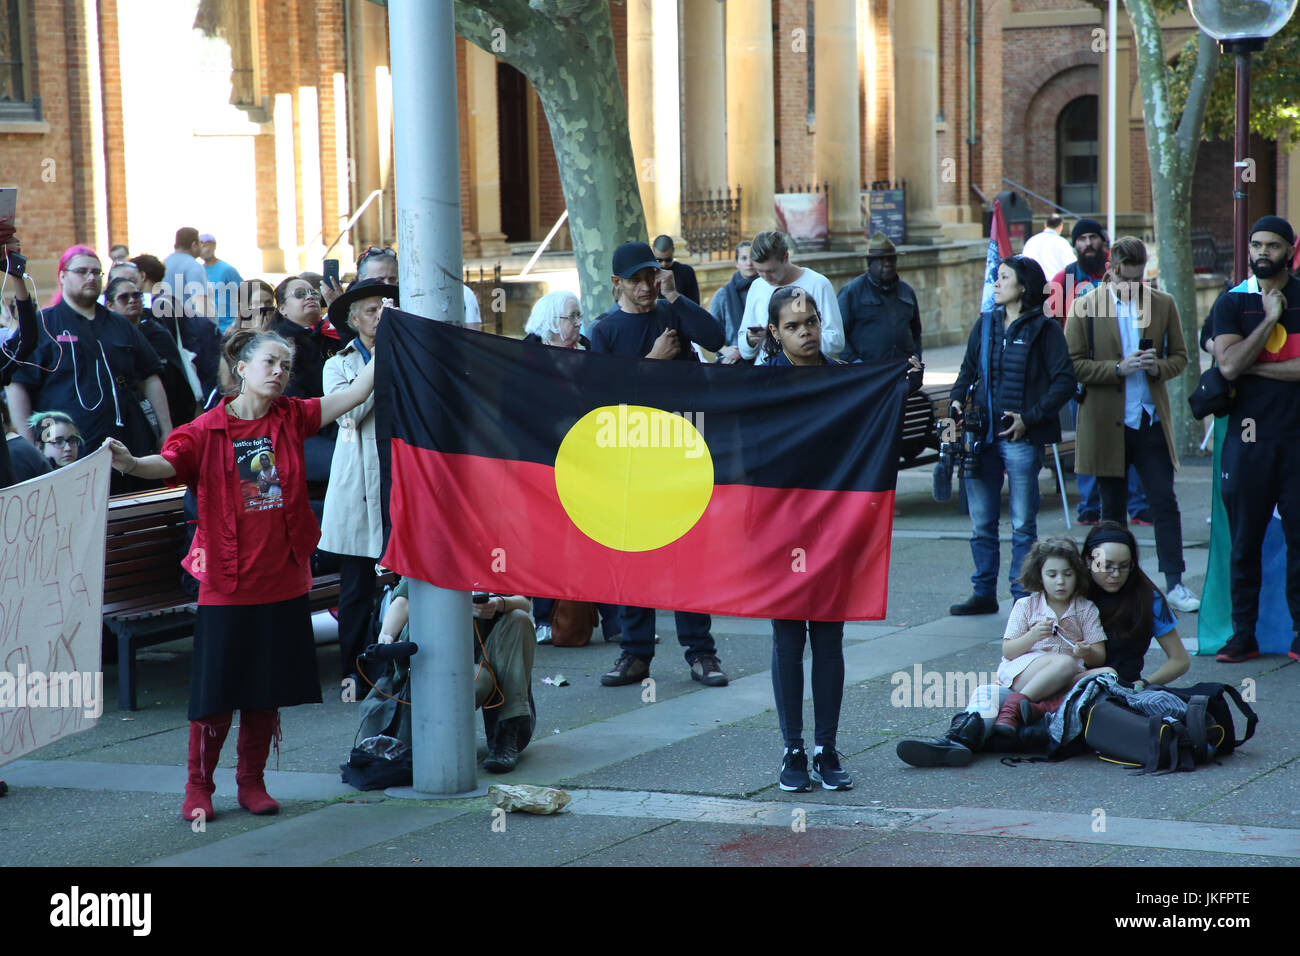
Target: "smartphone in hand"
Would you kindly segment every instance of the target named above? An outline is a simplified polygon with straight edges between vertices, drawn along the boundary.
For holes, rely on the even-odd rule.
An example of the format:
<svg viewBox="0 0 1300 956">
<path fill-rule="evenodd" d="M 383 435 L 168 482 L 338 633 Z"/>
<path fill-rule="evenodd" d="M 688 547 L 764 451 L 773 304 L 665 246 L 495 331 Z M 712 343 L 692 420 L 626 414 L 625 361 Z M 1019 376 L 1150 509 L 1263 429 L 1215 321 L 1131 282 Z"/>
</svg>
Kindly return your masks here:
<svg viewBox="0 0 1300 956">
<path fill-rule="evenodd" d="M 1144 351 L 1151 350 L 1153 347 L 1153 340 L 1149 338 L 1141 338 L 1138 345 L 1139 350 Z"/>
<path fill-rule="evenodd" d="M 323 262 L 323 270 L 322 274 L 325 281 L 335 286 L 339 283 L 339 259 L 325 259 Z"/>
</svg>

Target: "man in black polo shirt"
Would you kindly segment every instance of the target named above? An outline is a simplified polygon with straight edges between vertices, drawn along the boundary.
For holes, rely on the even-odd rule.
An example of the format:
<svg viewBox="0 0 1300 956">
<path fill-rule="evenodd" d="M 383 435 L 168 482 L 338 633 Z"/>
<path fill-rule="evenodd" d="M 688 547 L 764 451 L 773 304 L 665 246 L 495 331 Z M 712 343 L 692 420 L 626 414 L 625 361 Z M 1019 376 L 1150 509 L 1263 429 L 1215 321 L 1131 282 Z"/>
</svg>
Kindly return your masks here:
<svg viewBox="0 0 1300 956">
<path fill-rule="evenodd" d="M 96 302 L 101 292 L 102 270 L 99 258 L 87 247 L 74 247 L 65 254 L 58 275 L 62 297 L 58 303 L 42 311 L 39 342 L 29 362 L 15 372 L 8 393 L 11 414 L 17 429 L 31 440 L 26 421 L 32 412 L 58 410 L 69 414 L 77 424 L 87 453 L 97 449 L 109 435 L 120 440 L 136 455 L 150 455 L 160 446 L 140 404 L 140 394 L 152 403 L 164 438 L 172 429 L 166 397 L 160 376 L 164 365 L 137 327 L 124 317 L 111 312 Z M 113 492 L 129 487 L 115 474 Z"/>
<path fill-rule="evenodd" d="M 1233 664 L 1260 656 L 1254 628 L 1258 620 L 1262 540 L 1276 505 L 1287 546 L 1287 602 L 1294 623 L 1300 628 L 1300 484 L 1296 480 L 1300 470 L 1300 282 L 1288 271 L 1295 237 L 1291 224 L 1277 216 L 1264 216 L 1250 229 L 1248 250 L 1252 277 L 1218 298 L 1207 320 L 1220 373 L 1235 385 L 1236 392 L 1221 453 L 1220 488 L 1228 517 L 1231 540 L 1231 588 L 1233 636 L 1215 659 Z M 1292 644 L 1290 657 L 1300 660 L 1300 635 Z"/>
<path fill-rule="evenodd" d="M 697 279 L 694 269 L 688 265 L 674 260 L 674 241 L 669 235 L 660 235 L 653 241 L 654 257 L 660 269 L 672 271 L 676 290 L 696 304 L 700 304 L 700 293 Z"/>
<path fill-rule="evenodd" d="M 659 267 L 648 244 L 630 241 L 614 251 L 612 279 L 618 300 L 615 308 L 604 315 L 590 332 L 591 351 L 646 358 L 696 361 L 692 343 L 716 352 L 723 344 L 722 333 L 711 315 L 676 289 L 673 272 Z M 648 676 L 654 653 L 655 610 L 647 608 L 621 607 L 622 652 L 613 669 L 601 676 L 601 683 L 610 686 L 639 683 Z M 709 614 L 677 612 L 674 617 L 679 641 L 685 648 L 692 678 L 709 686 L 723 686 L 729 682 L 717 658 Z"/>
</svg>

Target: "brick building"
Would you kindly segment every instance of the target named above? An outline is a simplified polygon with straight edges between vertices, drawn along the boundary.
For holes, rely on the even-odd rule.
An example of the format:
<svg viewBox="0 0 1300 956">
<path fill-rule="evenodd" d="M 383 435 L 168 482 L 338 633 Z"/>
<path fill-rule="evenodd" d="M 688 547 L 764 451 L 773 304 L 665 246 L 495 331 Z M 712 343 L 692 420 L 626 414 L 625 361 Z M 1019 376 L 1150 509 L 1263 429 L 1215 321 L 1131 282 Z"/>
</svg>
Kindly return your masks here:
<svg viewBox="0 0 1300 956">
<path fill-rule="evenodd" d="M 908 243 L 940 250 L 980 236 L 983 209 L 1007 180 L 1077 213 L 1098 213 L 1105 188 L 1104 58 L 1095 42 L 1103 14 L 1079 0 L 609 0 L 616 49 L 637 162 L 653 156 L 660 174 L 642 188 L 650 231 L 682 235 L 681 203 L 713 189 L 743 188 L 743 233 L 775 225 L 771 196 L 789 186 L 829 182 L 831 248 L 850 252 L 863 244 L 857 192 L 866 182 L 908 180 Z M 0 0 L 0 45 L 8 65 L 0 79 L 0 185 L 19 186 L 19 226 L 35 275 L 48 283 L 58 252 L 75 241 L 166 254 L 175 227 L 189 225 L 218 234 L 220 254 L 249 274 L 314 269 L 353 211 L 378 194 L 333 250 L 347 269 L 356 250 L 395 241 L 386 9 L 370 0 Z M 458 38 L 463 229 L 466 258 L 493 258 L 544 236 L 565 208 L 546 117 L 521 73 Z M 1149 233 L 1151 203 L 1136 66 L 1126 18 L 1119 23 L 1120 110 L 1115 187 L 1124 230 Z M 1197 226 L 1225 244 L 1231 236 L 1230 143 L 1206 143 L 1197 168 Z M 1300 216 L 1300 197 L 1287 192 L 1291 157 L 1262 140 L 1252 213 L 1271 207 Z M 1184 13 L 1167 23 L 1166 48 L 1173 54 L 1194 26 Z M 967 262 L 965 253 L 938 253 L 909 260 L 917 268 Z M 1048 203 L 1033 199 L 1033 212 L 1044 216 Z"/>
</svg>

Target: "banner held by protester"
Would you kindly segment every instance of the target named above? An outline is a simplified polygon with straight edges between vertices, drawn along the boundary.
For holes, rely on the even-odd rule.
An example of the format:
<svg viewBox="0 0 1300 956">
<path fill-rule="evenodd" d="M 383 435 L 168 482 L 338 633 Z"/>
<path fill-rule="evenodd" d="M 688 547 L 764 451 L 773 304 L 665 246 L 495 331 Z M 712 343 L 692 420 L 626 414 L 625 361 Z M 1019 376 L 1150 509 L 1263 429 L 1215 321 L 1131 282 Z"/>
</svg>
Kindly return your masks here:
<svg viewBox="0 0 1300 956">
<path fill-rule="evenodd" d="M 379 327 L 377 350 L 385 372 L 375 390 L 390 535 L 384 565 L 444 588 L 526 594 L 744 616 L 835 621 L 884 618 L 901 415 L 906 388 L 902 361 L 810 369 L 736 369 L 685 362 L 664 362 L 563 350 L 462 330 L 389 309 Z"/>
<path fill-rule="evenodd" d="M 69 735 L 93 728 L 103 710 L 103 676 L 100 657 L 106 523 L 110 464 L 110 452 L 102 449 L 56 471 L 0 491 L 0 766 Z"/>
</svg>

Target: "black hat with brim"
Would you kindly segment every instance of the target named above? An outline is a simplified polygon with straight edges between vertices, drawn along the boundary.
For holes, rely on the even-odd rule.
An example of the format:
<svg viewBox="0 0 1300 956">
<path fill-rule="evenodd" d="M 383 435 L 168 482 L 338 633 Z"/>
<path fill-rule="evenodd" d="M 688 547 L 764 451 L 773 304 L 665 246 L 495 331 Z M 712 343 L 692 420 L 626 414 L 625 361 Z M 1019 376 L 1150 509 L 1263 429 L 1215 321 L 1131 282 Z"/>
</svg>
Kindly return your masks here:
<svg viewBox="0 0 1300 956">
<path fill-rule="evenodd" d="M 341 342 L 350 342 L 356 335 L 355 330 L 351 328 L 347 321 L 349 311 L 352 304 L 358 301 L 375 297 L 392 298 L 394 306 L 398 304 L 399 287 L 379 279 L 368 278 L 353 282 L 329 307 L 327 314 L 330 322 L 337 331 Z"/>
</svg>

